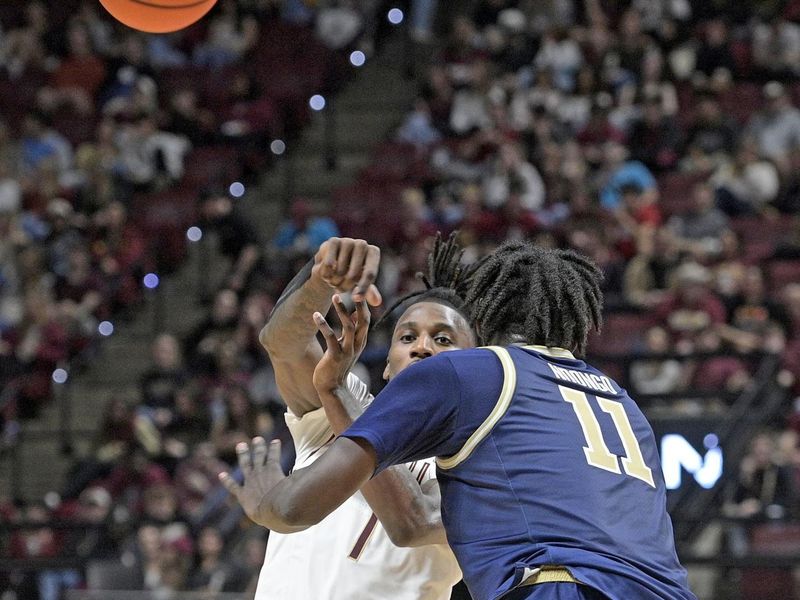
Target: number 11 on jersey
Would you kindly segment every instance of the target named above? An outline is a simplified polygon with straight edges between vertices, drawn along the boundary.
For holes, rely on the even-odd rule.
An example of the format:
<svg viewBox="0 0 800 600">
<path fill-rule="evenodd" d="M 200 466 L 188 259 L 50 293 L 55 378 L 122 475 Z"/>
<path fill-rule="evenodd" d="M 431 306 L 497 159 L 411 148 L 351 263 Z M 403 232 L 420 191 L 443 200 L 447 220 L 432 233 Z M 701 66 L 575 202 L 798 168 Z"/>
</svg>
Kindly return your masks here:
<svg viewBox="0 0 800 600">
<path fill-rule="evenodd" d="M 600 425 L 584 392 L 562 386 L 558 386 L 563 399 L 572 405 L 582 429 L 587 443 L 584 450 L 588 464 L 614 473 L 621 474 L 619 463 L 621 458 L 622 466 L 626 474 L 641 480 L 655 487 L 651 469 L 645 463 L 640 447 L 622 403 L 610 399 L 597 397 L 598 404 L 603 411 L 610 415 L 621 440 L 626 456 L 620 457 L 610 452 L 603 436 Z"/>
</svg>

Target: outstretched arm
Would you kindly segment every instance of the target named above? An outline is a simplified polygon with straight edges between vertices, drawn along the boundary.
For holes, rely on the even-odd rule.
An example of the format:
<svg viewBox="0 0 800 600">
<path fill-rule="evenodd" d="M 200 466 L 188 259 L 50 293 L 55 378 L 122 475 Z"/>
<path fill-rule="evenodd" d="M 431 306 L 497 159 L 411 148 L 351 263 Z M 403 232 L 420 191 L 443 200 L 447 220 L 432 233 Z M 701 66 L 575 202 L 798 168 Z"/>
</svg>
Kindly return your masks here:
<svg viewBox="0 0 800 600">
<path fill-rule="evenodd" d="M 416 546 L 448 543 L 441 520 L 439 487 L 435 479 L 420 484 L 407 467 L 400 465 L 386 470 L 366 483 L 360 490 L 382 524 L 393 543 L 398 546 Z M 343 326 L 342 337 L 338 339 L 321 313 L 315 313 L 314 319 L 326 341 L 327 348 L 314 373 L 314 383 L 333 431 L 338 435 L 348 428 L 364 411 L 351 393 L 346 383 L 347 375 L 365 345 L 370 319 L 370 314 L 365 302 L 358 303 L 352 316 L 348 314 L 338 295 L 334 295 L 332 302 Z"/>
<path fill-rule="evenodd" d="M 273 366 L 278 387 L 285 402 L 292 412 L 298 416 L 319 408 L 320 403 L 312 381 L 313 372 L 322 355 L 322 350 L 316 339 L 317 328 L 310 316 L 315 312 L 327 313 L 330 306 L 330 295 L 336 289 L 353 293 L 354 300 L 360 301 L 366 299 L 371 305 L 380 305 L 380 294 L 373 284 L 379 267 L 380 251 L 376 246 L 368 245 L 366 241 L 346 238 L 331 238 L 322 245 L 311 263 L 304 268 L 287 287 L 260 335 L 260 342 L 267 351 Z"/>
<path fill-rule="evenodd" d="M 279 467 L 280 442 L 272 442 L 268 452 L 263 438 L 254 438 L 252 445 L 252 456 L 247 444 L 240 444 L 236 449 L 239 465 L 245 477 L 245 486 L 239 486 L 228 473 L 220 473 L 220 479 L 225 486 L 239 501 L 249 518 L 268 529 L 281 533 L 291 533 L 303 530 L 318 523 L 356 492 L 369 478 L 375 470 L 376 462 L 374 451 L 366 441 L 338 438 L 324 454 L 309 467 L 296 471 L 289 477 L 284 476 Z M 261 493 L 250 493 L 258 487 Z"/>
</svg>

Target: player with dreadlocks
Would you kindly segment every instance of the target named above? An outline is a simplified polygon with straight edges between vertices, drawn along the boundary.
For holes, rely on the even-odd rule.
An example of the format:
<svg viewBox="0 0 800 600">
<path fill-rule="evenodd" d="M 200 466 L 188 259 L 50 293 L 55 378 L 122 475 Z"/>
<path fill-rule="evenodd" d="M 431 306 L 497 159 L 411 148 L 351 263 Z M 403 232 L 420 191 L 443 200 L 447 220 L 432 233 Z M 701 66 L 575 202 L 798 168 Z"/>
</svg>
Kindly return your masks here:
<svg viewBox="0 0 800 600">
<path fill-rule="evenodd" d="M 418 461 L 386 470 L 319 524 L 309 528 L 274 523 L 255 599 L 286 600 L 331 600 L 344 598 L 418 600 L 446 600 L 461 574 L 446 541 L 439 509 L 439 493 L 433 461 Z M 372 400 L 366 386 L 350 371 L 366 340 L 370 314 L 367 304 L 378 305 L 382 299 L 372 282 L 378 267 L 379 249 L 360 240 L 334 238 L 323 244 L 316 256 L 286 288 L 261 336 L 272 361 L 277 383 L 288 408 L 286 417 L 297 451 L 296 472 L 323 459 L 336 434 L 347 428 Z M 445 351 L 474 347 L 475 338 L 462 305 L 472 274 L 459 264 L 463 253 L 452 235 L 447 241 L 437 236 L 423 280 L 425 288 L 400 299 L 386 314 L 401 305 L 403 312 L 393 333 L 385 374 L 388 380 L 412 364 Z M 335 402 L 324 412 L 311 378 L 323 353 L 315 337 L 317 329 L 311 313 L 326 314 L 334 291 L 333 304 L 350 337 L 351 354 L 345 356 L 335 336 L 328 350 L 326 368 L 318 371 L 336 379 L 340 387 Z M 223 482 L 255 520 L 265 492 L 284 476 L 277 465 L 280 447 L 277 442 L 267 450 L 264 439 L 253 440 L 253 453 L 262 465 L 269 454 L 269 467 L 256 472 L 244 468 L 245 484 L 241 487 L 225 474 Z M 339 293 L 351 292 L 357 304 L 353 317 L 349 314 Z M 242 458 L 249 455 L 246 444 L 236 449 Z"/>
<path fill-rule="evenodd" d="M 365 483 L 392 465 L 435 455 L 443 525 L 474 600 L 695 600 L 675 551 L 672 528 L 666 509 L 666 493 L 652 430 L 636 404 L 618 384 L 574 355 L 584 351 L 589 331 L 599 325 L 601 307 L 600 272 L 591 262 L 573 253 L 514 243 L 501 247 L 475 272 L 465 305 L 482 340 L 495 346 L 443 353 L 408 368 L 390 381 L 362 416 L 334 442 L 326 455 L 308 469 L 284 479 L 267 491 L 255 516 L 263 524 L 306 526 L 320 520 Z M 324 407 L 335 407 L 342 380 L 323 375 L 343 350 L 353 346 L 353 329 L 346 325 L 340 341 L 317 314 L 316 319 L 329 347 L 313 378 Z M 263 456 L 242 455 L 245 470 L 264 471 Z"/>
</svg>

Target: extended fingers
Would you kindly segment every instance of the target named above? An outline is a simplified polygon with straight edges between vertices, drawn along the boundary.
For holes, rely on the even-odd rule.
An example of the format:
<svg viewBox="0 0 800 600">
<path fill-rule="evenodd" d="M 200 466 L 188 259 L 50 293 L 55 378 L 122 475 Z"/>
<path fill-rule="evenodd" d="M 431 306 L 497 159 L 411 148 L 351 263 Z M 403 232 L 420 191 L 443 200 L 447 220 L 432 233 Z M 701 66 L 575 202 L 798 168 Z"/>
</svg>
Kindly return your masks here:
<svg viewBox="0 0 800 600">
<path fill-rule="evenodd" d="M 220 481 L 227 490 L 238 500 L 241 487 L 233 478 L 228 472 L 219 473 L 218 477 Z"/>
<path fill-rule="evenodd" d="M 236 445 L 235 450 L 237 456 L 237 460 L 240 468 L 245 477 L 252 471 L 252 464 L 250 450 L 249 446 L 245 442 L 241 442 Z"/>
<path fill-rule="evenodd" d="M 361 301 L 365 299 L 365 296 L 369 295 L 372 300 L 380 299 L 380 294 L 376 290 L 369 289 L 376 279 L 380 262 L 380 249 L 376 246 L 372 245 L 368 245 L 366 251 L 366 256 L 364 260 L 361 276 L 354 291 L 354 300 Z M 366 294 L 369 290 L 370 294 Z"/>
<path fill-rule="evenodd" d="M 263 437 L 254 437 L 252 441 L 253 461 L 254 468 L 258 468 L 264 465 L 267 456 L 266 443 Z"/>
<path fill-rule="evenodd" d="M 282 443 L 279 439 L 274 439 L 269 444 L 267 460 L 267 464 L 280 468 L 280 463 Z"/>
<path fill-rule="evenodd" d="M 315 311 L 313 317 L 319 331 L 322 335 L 329 349 L 339 347 L 339 343 L 336 335 L 321 313 Z"/>
</svg>

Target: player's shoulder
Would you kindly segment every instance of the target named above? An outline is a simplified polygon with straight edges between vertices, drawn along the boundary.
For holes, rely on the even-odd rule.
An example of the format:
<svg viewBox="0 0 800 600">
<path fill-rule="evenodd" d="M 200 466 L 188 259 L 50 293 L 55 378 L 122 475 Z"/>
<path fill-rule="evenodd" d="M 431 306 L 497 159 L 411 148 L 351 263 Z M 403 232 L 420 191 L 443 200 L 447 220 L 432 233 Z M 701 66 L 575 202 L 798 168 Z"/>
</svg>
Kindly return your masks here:
<svg viewBox="0 0 800 600">
<path fill-rule="evenodd" d="M 490 374 L 493 368 L 499 373 L 503 370 L 502 363 L 508 355 L 502 348 L 489 346 L 444 352 L 423 362 L 436 360 L 436 363 L 431 362 L 430 367 L 435 369 L 437 364 L 445 363 L 460 380 L 471 380 L 477 377 L 484 377 Z"/>
</svg>

